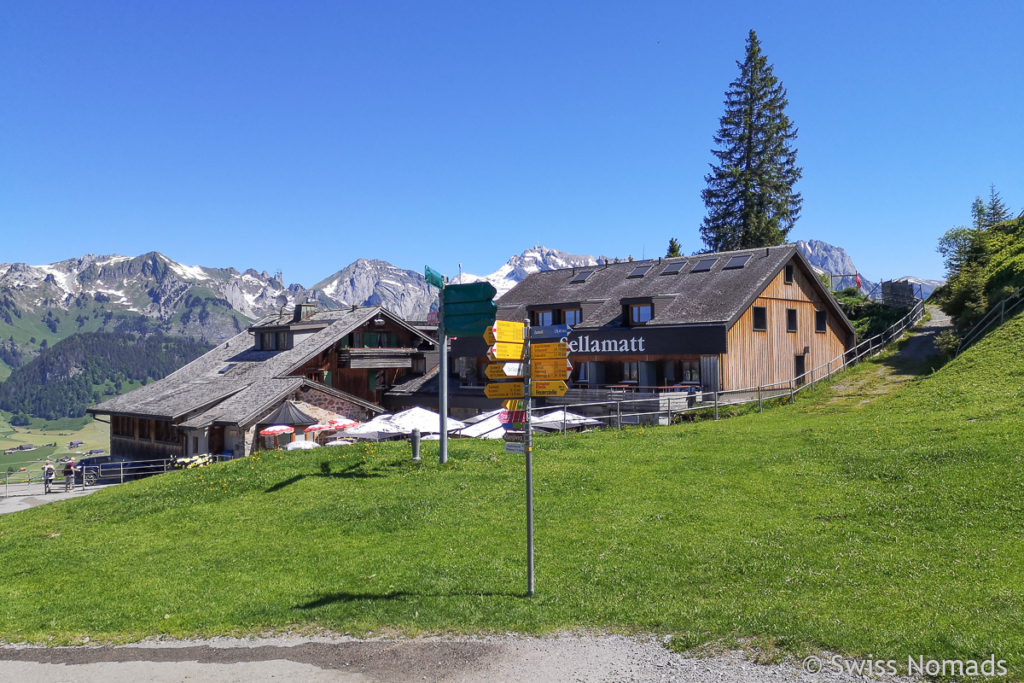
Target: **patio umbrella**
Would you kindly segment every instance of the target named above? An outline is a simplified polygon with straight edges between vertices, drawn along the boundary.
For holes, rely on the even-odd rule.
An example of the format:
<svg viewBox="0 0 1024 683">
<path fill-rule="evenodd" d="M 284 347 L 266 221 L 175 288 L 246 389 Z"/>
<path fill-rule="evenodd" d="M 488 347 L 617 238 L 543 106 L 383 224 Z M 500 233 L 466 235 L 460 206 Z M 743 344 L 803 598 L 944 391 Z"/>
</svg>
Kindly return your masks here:
<svg viewBox="0 0 1024 683">
<path fill-rule="evenodd" d="M 275 450 L 278 449 L 278 436 L 282 434 L 290 434 L 295 432 L 294 427 L 287 425 L 273 425 L 275 426 L 268 427 L 260 431 L 261 436 L 274 436 L 274 446 Z"/>
<path fill-rule="evenodd" d="M 337 431 L 338 428 L 329 424 L 315 424 L 307 427 L 304 431 L 308 440 L 311 433 L 314 435 L 314 442 L 316 439 L 316 435 L 321 432 L 332 431 Z"/>
<path fill-rule="evenodd" d="M 306 450 L 320 448 L 319 444 L 313 441 L 295 441 L 287 444 L 285 448 L 289 451 L 296 450 Z"/>
<path fill-rule="evenodd" d="M 328 421 L 328 423 L 338 430 L 345 430 L 361 424 L 357 421 L 342 417 L 340 418 L 333 418 Z"/>
<path fill-rule="evenodd" d="M 327 442 L 324 446 L 345 446 L 350 445 L 355 442 L 348 439 L 335 439 Z"/>
</svg>

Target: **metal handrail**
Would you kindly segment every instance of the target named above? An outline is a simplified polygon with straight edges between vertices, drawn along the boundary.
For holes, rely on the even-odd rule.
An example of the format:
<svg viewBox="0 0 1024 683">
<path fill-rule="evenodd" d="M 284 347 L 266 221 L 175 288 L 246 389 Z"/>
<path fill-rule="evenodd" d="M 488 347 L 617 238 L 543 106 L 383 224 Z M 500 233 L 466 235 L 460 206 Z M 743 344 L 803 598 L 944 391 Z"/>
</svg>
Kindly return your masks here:
<svg viewBox="0 0 1024 683">
<path fill-rule="evenodd" d="M 689 406 L 690 395 L 679 392 L 668 392 L 652 397 L 628 399 L 624 398 L 537 407 L 532 408 L 533 413 L 561 409 L 607 406 L 616 406 L 614 415 L 617 426 L 621 429 L 622 419 L 649 415 L 680 414 L 713 409 L 717 420 L 721 406 L 739 406 L 757 402 L 762 412 L 764 401 L 787 397 L 793 402 L 797 393 L 859 362 L 867 357 L 879 354 L 892 342 L 901 337 L 904 332 L 923 318 L 925 310 L 924 302 L 919 299 L 907 314 L 881 332 L 861 342 L 852 348 L 790 380 L 738 389 L 697 392 L 704 400 L 698 405 Z M 667 396 L 669 403 L 668 410 L 622 412 L 622 407 L 660 400 Z M 673 410 L 671 403 L 677 396 L 685 402 L 688 407 Z M 757 395 L 743 400 L 722 400 L 722 398 L 743 394 Z M 813 376 L 825 367 L 825 373 L 818 377 Z M 613 416 L 610 411 L 606 418 L 610 420 Z"/>
<path fill-rule="evenodd" d="M 1020 287 L 995 304 L 993 304 L 983 317 L 965 334 L 953 356 L 956 357 L 964 350 L 980 338 L 985 331 L 995 322 L 995 315 L 998 311 L 1000 324 L 1004 321 L 1007 314 L 1012 312 L 1024 302 L 1024 287 Z M 1008 311 L 1005 304 L 1016 296 L 1017 302 L 1011 305 Z"/>
</svg>

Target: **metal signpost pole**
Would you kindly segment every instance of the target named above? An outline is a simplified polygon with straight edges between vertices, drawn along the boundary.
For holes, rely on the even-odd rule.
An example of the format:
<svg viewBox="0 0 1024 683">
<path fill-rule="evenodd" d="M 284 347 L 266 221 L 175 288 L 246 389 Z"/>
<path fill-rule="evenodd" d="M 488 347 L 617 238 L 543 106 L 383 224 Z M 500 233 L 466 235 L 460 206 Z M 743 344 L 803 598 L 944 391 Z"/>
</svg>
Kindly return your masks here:
<svg viewBox="0 0 1024 683">
<path fill-rule="evenodd" d="M 444 287 L 440 287 L 439 292 L 439 320 L 438 329 L 439 351 L 439 402 L 440 424 L 439 444 L 441 464 L 447 464 L 448 454 L 447 415 L 448 409 L 448 356 L 444 309 Z"/>
<path fill-rule="evenodd" d="M 532 405 L 531 356 L 530 323 L 527 318 L 524 325 L 523 382 L 524 403 L 526 412 L 525 435 L 526 485 L 527 520 L 528 580 L 528 596 L 533 597 L 535 592 L 534 561 L 533 497 L 532 474 Z"/>
</svg>

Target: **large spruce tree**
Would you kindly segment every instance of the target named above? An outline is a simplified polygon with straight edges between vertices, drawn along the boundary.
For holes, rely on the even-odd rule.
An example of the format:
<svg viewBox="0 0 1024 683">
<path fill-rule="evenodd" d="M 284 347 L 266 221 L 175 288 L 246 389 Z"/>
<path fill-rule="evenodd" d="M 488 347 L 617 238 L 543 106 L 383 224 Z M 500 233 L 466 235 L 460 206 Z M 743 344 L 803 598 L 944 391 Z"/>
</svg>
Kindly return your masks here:
<svg viewBox="0 0 1024 683">
<path fill-rule="evenodd" d="M 798 132 L 784 111 L 788 103 L 786 93 L 763 54 L 755 31 L 751 30 L 747 41 L 745 61 L 737 63 L 741 73 L 726 92 L 725 111 L 714 139 L 717 149 L 711 150 L 718 161 L 706 177 L 707 187 L 701 193 L 708 212 L 700 228 L 703 241 L 710 250 L 717 251 L 782 244 L 799 215 L 802 199 L 793 187 L 803 171 L 796 164 L 796 150 L 792 145 Z"/>
</svg>

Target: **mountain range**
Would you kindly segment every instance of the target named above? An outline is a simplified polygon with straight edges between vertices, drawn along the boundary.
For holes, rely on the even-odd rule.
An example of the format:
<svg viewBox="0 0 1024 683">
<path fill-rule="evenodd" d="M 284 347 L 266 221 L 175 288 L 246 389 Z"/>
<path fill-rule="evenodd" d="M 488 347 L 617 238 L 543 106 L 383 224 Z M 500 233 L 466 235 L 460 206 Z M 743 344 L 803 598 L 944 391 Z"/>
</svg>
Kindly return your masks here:
<svg viewBox="0 0 1024 683">
<path fill-rule="evenodd" d="M 382 260 L 360 259 L 308 288 L 298 284 L 285 285 L 280 276 L 258 271 L 183 265 L 155 251 L 135 257 L 87 255 L 46 265 L 0 264 L 0 379 L 6 378 L 12 369 L 38 354 L 39 350 L 75 333 L 102 332 L 158 333 L 187 337 L 213 345 L 239 332 L 256 319 L 312 298 L 324 309 L 356 305 L 380 305 L 409 320 L 424 320 L 437 306 L 437 295 L 419 272 L 403 269 Z M 492 273 L 482 276 L 460 273 L 452 282 L 490 281 L 501 295 L 531 273 L 560 268 L 598 265 L 608 258 L 573 254 L 536 245 L 512 257 Z M 841 275 L 858 272 L 844 249 L 818 241 L 797 243 L 813 265 L 825 272 Z M 865 292 L 875 285 L 862 278 Z M 932 287 L 938 283 L 914 280 Z"/>
</svg>

